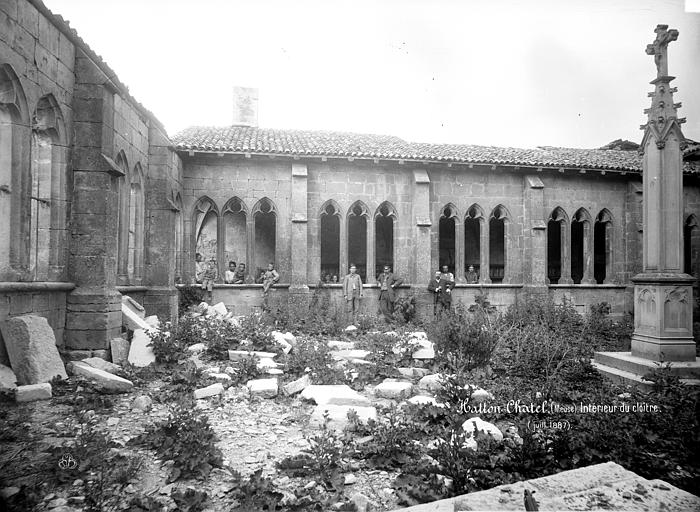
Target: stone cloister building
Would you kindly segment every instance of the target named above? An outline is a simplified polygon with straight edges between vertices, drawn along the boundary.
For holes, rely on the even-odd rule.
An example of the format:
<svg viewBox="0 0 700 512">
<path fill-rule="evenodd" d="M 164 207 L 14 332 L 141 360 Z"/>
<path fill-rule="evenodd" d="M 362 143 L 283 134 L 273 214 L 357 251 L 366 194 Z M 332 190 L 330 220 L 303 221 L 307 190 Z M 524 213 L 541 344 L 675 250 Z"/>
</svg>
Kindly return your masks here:
<svg viewBox="0 0 700 512">
<path fill-rule="evenodd" d="M 432 272 L 444 263 L 457 275 L 455 298 L 468 304 L 483 289 L 495 305 L 506 306 L 535 293 L 570 299 L 582 310 L 591 303 L 608 301 L 617 315 L 633 310 L 631 277 L 641 269 L 642 217 L 641 158 L 633 146 L 623 142 L 592 150 L 545 147 L 532 150 L 473 146 L 411 143 L 395 137 L 344 133 L 261 129 L 248 117 L 228 128 L 189 128 L 171 139 L 153 114 L 135 100 L 113 71 L 60 17 L 51 13 L 40 0 L 0 0 L 0 220 L 0 318 L 32 313 L 47 317 L 62 348 L 78 357 L 89 352 L 101 355 L 121 330 L 121 295 L 127 294 L 164 319 L 176 317 L 178 284 L 193 282 L 195 253 L 217 258 L 221 277 L 229 261 L 246 262 L 250 278 L 273 260 L 282 278 L 273 295 L 311 294 L 325 274 L 343 276 L 349 263 L 356 263 L 366 284 L 364 308 L 372 314 L 377 306 L 376 274 L 388 263 L 404 280 L 401 295 L 415 294 L 421 315 L 432 315 L 432 298 L 425 288 Z M 700 145 L 688 140 L 684 150 L 684 267 L 686 272 L 700 277 Z M 260 284 L 228 285 L 216 284 L 213 300 L 223 300 L 234 312 L 244 313 L 261 305 Z M 471 264 L 480 274 L 480 283 L 466 284 L 464 270 Z M 340 285 L 329 285 L 332 301 L 342 300 Z"/>
</svg>

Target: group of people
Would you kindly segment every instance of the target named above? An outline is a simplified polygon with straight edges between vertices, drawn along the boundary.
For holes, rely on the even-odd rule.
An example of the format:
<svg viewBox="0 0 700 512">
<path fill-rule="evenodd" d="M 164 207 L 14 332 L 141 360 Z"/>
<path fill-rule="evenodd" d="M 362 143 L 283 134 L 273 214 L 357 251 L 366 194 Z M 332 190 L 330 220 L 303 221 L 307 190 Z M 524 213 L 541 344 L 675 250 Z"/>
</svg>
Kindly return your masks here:
<svg viewBox="0 0 700 512">
<path fill-rule="evenodd" d="M 211 257 L 206 263 L 201 253 L 196 253 L 195 258 L 195 279 L 196 283 L 200 284 L 207 295 L 206 300 L 211 303 L 213 286 L 219 275 L 216 258 Z M 246 264 L 241 262 L 237 264 L 235 261 L 230 261 L 228 268 L 224 274 L 224 284 L 246 284 Z M 274 269 L 274 262 L 269 262 L 267 270 L 261 271 L 261 273 L 255 282 L 263 285 L 263 296 L 265 304 L 270 287 L 279 281 L 280 277 L 278 272 Z"/>
<path fill-rule="evenodd" d="M 393 316 L 396 297 L 395 288 L 402 284 L 403 280 L 394 275 L 390 266 L 384 265 L 382 273 L 376 278 L 380 288 L 379 303 L 379 311 L 385 318 L 389 322 L 393 320 Z M 352 263 L 349 268 L 349 272 L 345 277 L 343 281 L 343 295 L 346 302 L 346 311 L 353 323 L 356 323 L 359 310 L 360 300 L 363 296 L 363 285 L 361 277 L 357 273 L 357 267 Z"/>
</svg>

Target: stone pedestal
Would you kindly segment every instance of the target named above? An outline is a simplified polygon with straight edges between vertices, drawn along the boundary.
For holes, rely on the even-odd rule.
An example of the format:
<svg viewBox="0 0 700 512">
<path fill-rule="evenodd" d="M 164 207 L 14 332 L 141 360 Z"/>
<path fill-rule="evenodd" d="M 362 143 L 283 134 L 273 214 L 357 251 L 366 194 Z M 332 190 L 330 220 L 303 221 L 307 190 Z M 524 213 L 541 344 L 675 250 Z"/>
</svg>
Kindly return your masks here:
<svg viewBox="0 0 700 512">
<path fill-rule="evenodd" d="M 693 278 L 685 274 L 639 274 L 633 278 L 635 285 L 634 299 L 635 315 L 635 330 L 632 339 L 631 354 L 635 356 L 661 362 L 672 361 L 694 361 L 696 357 L 696 349 L 692 334 L 692 307 L 693 301 L 692 288 Z"/>
</svg>

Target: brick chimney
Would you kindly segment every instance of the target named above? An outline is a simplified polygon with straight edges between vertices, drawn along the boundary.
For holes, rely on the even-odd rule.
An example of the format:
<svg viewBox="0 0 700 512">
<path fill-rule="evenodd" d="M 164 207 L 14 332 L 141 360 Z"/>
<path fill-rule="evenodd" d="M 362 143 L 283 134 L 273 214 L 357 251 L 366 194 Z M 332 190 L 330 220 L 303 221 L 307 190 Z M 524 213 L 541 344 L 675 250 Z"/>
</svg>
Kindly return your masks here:
<svg viewBox="0 0 700 512">
<path fill-rule="evenodd" d="M 240 125 L 257 127 L 258 123 L 258 89 L 245 87 L 234 86 L 233 91 L 233 125 Z"/>
</svg>

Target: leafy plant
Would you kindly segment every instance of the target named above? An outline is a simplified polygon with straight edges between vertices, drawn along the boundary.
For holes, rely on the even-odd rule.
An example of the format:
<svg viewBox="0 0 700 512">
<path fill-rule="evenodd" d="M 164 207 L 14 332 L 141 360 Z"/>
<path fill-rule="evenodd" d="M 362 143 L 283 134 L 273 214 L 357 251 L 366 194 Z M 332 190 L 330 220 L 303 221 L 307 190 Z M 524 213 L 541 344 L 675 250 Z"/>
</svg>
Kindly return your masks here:
<svg viewBox="0 0 700 512">
<path fill-rule="evenodd" d="M 292 352 L 286 356 L 286 373 L 299 377 L 308 373 L 315 384 L 343 384 L 348 381 L 348 377 L 343 369 L 338 366 L 332 356 L 331 351 L 325 342 L 317 340 L 307 339 L 299 339 Z"/>
<path fill-rule="evenodd" d="M 400 324 L 412 323 L 415 319 L 416 315 L 416 297 L 412 294 L 410 295 L 397 297 L 394 306 L 394 319 Z"/>
<path fill-rule="evenodd" d="M 221 451 L 216 445 L 217 436 L 209 424 L 207 416 L 198 413 L 191 403 L 183 401 L 170 408 L 169 418 L 150 427 L 132 442 L 136 444 L 144 444 L 156 450 L 158 456 L 167 461 L 173 461 L 173 466 L 168 480 L 172 482 L 180 478 L 206 478 L 214 467 L 220 467 L 223 459 Z"/>
<path fill-rule="evenodd" d="M 178 287 L 179 295 L 179 313 L 181 315 L 188 311 L 191 306 L 200 304 L 203 301 L 204 293 L 202 289 L 199 285 L 186 285 Z"/>
</svg>

